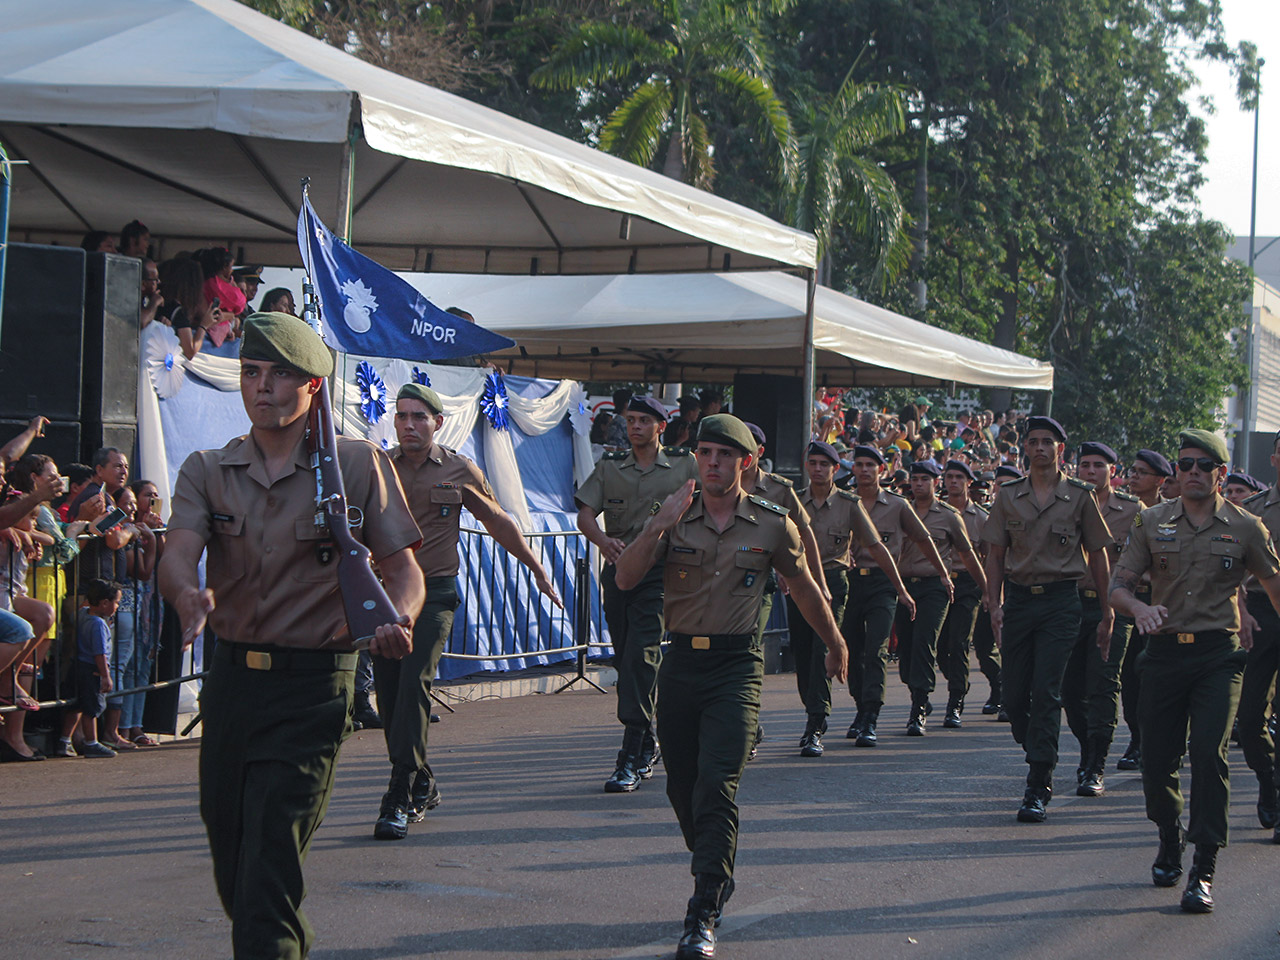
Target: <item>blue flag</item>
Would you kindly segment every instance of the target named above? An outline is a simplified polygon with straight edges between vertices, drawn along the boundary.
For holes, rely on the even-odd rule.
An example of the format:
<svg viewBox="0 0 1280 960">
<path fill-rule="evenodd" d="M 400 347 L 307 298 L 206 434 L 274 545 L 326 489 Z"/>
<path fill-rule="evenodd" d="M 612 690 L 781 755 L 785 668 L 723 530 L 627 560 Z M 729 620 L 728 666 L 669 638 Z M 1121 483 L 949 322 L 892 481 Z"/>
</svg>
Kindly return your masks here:
<svg viewBox="0 0 1280 960">
<path fill-rule="evenodd" d="M 324 226 L 305 195 L 298 219 L 298 242 L 304 264 L 311 264 L 313 282 L 320 305 L 322 330 L 327 342 L 341 352 L 409 360 L 439 360 L 492 352 L 513 346 L 515 342 L 438 308 L 407 282 L 374 261 L 358 253 Z"/>
</svg>

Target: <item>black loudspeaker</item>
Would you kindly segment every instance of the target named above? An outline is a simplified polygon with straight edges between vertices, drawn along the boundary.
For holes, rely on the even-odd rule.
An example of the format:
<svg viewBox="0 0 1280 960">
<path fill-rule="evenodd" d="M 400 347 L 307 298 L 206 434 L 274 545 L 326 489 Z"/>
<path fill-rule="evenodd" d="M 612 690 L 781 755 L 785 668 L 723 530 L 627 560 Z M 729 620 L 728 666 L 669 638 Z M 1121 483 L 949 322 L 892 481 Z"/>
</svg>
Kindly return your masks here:
<svg viewBox="0 0 1280 960">
<path fill-rule="evenodd" d="M 61 473 L 65 475 L 67 466 L 75 462 L 88 462 L 82 460 L 81 426 L 78 422 L 54 421 L 45 425 L 43 436 L 35 438 L 28 449 L 28 453 L 43 454 L 53 458 Z M 0 422 L 0 444 L 7 442 L 28 427 L 29 420 L 22 420 L 3 418 Z"/>
<path fill-rule="evenodd" d="M 93 422 L 86 422 L 83 426 L 81 448 L 85 463 L 90 463 L 95 452 L 102 447 L 115 447 L 123 453 L 130 463 L 130 481 L 137 479 L 149 479 L 138 476 L 136 472 L 136 438 L 137 432 L 136 423 L 120 424 Z"/>
<path fill-rule="evenodd" d="M 766 435 L 765 456 L 773 460 L 774 471 L 794 480 L 801 478 L 808 438 L 804 434 L 804 402 L 801 378 L 766 374 L 738 374 L 734 379 L 732 413 L 741 419 L 760 426 Z"/>
<path fill-rule="evenodd" d="M 136 422 L 139 351 L 141 262 L 136 258 L 93 252 L 86 260 L 84 313 L 83 396 L 81 418 L 84 423 L 132 424 Z"/>
<path fill-rule="evenodd" d="M 26 421 L 37 414 L 61 422 L 79 421 L 82 413 L 82 346 L 85 293 L 85 251 L 75 248 L 10 243 L 7 248 L 4 294 L 4 324 L 0 350 L 0 418 Z"/>
<path fill-rule="evenodd" d="M 1235 457 L 1233 466 L 1237 469 L 1243 469 L 1260 481 L 1269 485 L 1276 481 L 1276 470 L 1272 467 L 1270 459 L 1274 451 L 1277 434 L 1273 432 L 1251 432 L 1248 436 L 1247 461 L 1241 463 L 1241 457 Z"/>
</svg>

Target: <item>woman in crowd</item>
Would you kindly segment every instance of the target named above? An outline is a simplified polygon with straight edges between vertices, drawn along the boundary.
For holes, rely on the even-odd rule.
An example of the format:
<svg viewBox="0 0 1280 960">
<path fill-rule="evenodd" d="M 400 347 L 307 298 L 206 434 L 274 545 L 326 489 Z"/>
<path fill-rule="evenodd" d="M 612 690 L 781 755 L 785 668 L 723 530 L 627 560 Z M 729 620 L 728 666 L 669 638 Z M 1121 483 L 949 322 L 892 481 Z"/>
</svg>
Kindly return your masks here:
<svg viewBox="0 0 1280 960">
<path fill-rule="evenodd" d="M 258 312 L 278 312 L 295 315 L 295 302 L 292 292 L 286 288 L 275 288 L 268 291 L 263 297 L 258 308 Z"/>
<path fill-rule="evenodd" d="M 155 640 L 159 632 L 159 605 L 153 576 L 141 576 L 141 564 L 137 557 L 141 542 L 135 539 L 130 580 L 125 582 L 121 608 L 117 615 L 117 633 L 131 633 L 133 652 L 122 673 L 122 689 L 133 689 L 150 683 Z M 164 550 L 163 522 L 159 515 L 160 500 L 156 484 L 147 480 L 138 480 L 128 485 L 137 500 L 132 519 L 134 527 L 146 527 L 153 531 L 155 544 L 150 565 L 153 570 Z M 120 737 L 140 746 L 156 746 L 159 742 L 144 732 L 142 725 L 146 692 L 124 695 L 118 727 Z M 123 616 L 127 622 L 122 625 L 119 620 Z"/>
<path fill-rule="evenodd" d="M 222 321 L 220 311 L 206 299 L 204 291 L 204 278 L 200 265 L 190 258 L 180 257 L 162 262 L 159 266 L 160 287 L 164 292 L 164 303 L 157 313 L 157 318 L 170 325 L 178 336 L 184 356 L 190 360 L 201 350 L 207 329 Z"/>
</svg>

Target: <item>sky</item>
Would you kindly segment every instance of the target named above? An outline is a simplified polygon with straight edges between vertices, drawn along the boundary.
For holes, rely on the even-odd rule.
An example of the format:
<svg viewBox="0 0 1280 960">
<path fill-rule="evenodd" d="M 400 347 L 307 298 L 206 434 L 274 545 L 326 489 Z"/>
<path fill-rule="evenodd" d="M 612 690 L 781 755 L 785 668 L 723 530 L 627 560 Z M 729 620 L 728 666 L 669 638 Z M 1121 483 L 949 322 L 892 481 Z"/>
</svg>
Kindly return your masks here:
<svg viewBox="0 0 1280 960">
<path fill-rule="evenodd" d="M 1201 208 L 1207 217 L 1223 222 L 1237 236 L 1249 235 L 1254 117 L 1239 109 L 1232 72 L 1223 65 L 1203 63 L 1197 71 L 1201 82 L 1199 94 L 1212 96 L 1217 112 L 1207 118 L 1209 142 L 1206 181 L 1200 192 Z M 1258 236 L 1280 236 L 1280 0 L 1222 0 L 1226 39 L 1233 48 L 1242 40 L 1253 41 L 1267 64 L 1263 67 L 1259 117 L 1258 188 L 1256 231 Z"/>
</svg>

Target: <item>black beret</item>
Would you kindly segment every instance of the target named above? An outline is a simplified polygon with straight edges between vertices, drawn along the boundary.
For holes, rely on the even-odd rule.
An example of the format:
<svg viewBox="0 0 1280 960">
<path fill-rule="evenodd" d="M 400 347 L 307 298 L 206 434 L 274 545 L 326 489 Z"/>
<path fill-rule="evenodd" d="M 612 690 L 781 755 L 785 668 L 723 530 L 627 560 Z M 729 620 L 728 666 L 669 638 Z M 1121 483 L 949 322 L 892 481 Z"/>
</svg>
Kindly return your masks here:
<svg viewBox="0 0 1280 960">
<path fill-rule="evenodd" d="M 912 463 L 910 470 L 911 474 L 924 474 L 936 478 L 941 476 L 942 470 L 934 460 L 930 459 L 924 459 Z"/>
<path fill-rule="evenodd" d="M 1021 470 L 1015 466 L 1010 464 L 1000 464 L 993 473 L 996 479 L 1003 477 L 1020 478 L 1024 476 Z"/>
<path fill-rule="evenodd" d="M 1227 475 L 1225 483 L 1238 483 L 1248 487 L 1256 491 L 1261 491 L 1265 489 L 1264 485 L 1250 474 L 1244 473 L 1232 472 Z"/>
<path fill-rule="evenodd" d="M 758 449 L 754 438 L 744 422 L 731 414 L 718 414 L 699 419 L 697 441 L 722 444 L 738 448 L 746 454 L 755 455 Z"/>
<path fill-rule="evenodd" d="M 766 437 L 762 428 L 751 422 L 744 422 L 759 446 L 764 446 L 766 443 Z"/>
<path fill-rule="evenodd" d="M 977 479 L 971 468 L 967 463 L 957 460 L 949 460 L 944 467 L 944 472 L 954 470 L 964 473 L 971 481 Z"/>
<path fill-rule="evenodd" d="M 1100 456 L 1110 463 L 1114 465 L 1119 459 L 1115 450 L 1111 447 L 1103 443 L 1091 441 L 1081 443 L 1078 454 L 1081 457 L 1091 455 Z"/>
<path fill-rule="evenodd" d="M 429 387 L 415 382 L 411 382 L 403 385 L 397 393 L 396 399 L 412 399 L 423 403 L 433 413 L 438 415 L 444 413 L 443 405 L 437 393 Z"/>
<path fill-rule="evenodd" d="M 882 465 L 886 462 L 884 457 L 880 450 L 873 445 L 859 444 L 853 449 L 853 459 L 864 458 L 870 458 Z"/>
<path fill-rule="evenodd" d="M 264 312 L 251 315 L 245 319 L 239 357 L 245 359 L 280 364 L 294 368 L 309 377 L 329 377 L 334 371 L 334 359 L 323 340 L 307 322 L 291 315 L 277 312 Z"/>
<path fill-rule="evenodd" d="M 838 467 L 840 463 L 840 457 L 834 446 L 828 443 L 821 441 L 812 441 L 809 445 L 806 455 L 812 455 L 816 454 L 830 458 Z"/>
<path fill-rule="evenodd" d="M 1166 457 L 1153 450 L 1143 449 L 1136 454 L 1135 460 L 1143 462 L 1149 466 L 1158 474 L 1165 477 L 1172 476 L 1174 472 L 1172 466 Z"/>
<path fill-rule="evenodd" d="M 1067 435 L 1060 423 L 1051 417 L 1043 416 L 1029 416 L 1027 420 L 1026 434 L 1038 430 L 1046 430 L 1054 434 L 1059 442 L 1067 442 Z"/>
<path fill-rule="evenodd" d="M 651 416 L 660 422 L 664 423 L 668 422 L 669 414 L 661 402 L 650 396 L 633 396 L 629 402 L 626 412 L 635 412 Z"/>
</svg>

